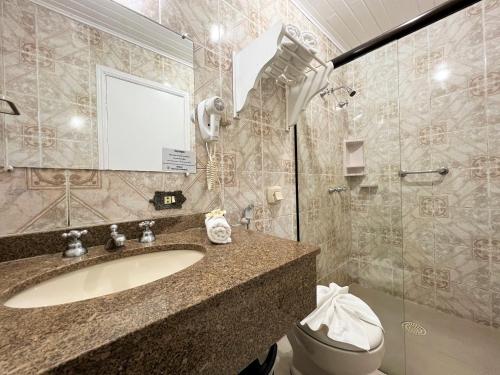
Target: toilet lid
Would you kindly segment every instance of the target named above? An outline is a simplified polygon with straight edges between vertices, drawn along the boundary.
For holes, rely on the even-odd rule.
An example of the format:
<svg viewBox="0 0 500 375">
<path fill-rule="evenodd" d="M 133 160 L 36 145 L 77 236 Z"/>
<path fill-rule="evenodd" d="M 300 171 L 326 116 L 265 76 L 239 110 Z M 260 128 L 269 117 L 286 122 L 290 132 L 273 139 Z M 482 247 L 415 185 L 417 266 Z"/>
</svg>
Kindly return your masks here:
<svg viewBox="0 0 500 375">
<path fill-rule="evenodd" d="M 314 331 L 310 329 L 307 325 L 303 326 L 298 323 L 298 327 L 310 336 L 314 338 L 324 344 L 333 347 L 345 350 L 353 351 L 358 352 L 365 352 L 365 350 L 347 343 L 337 341 L 333 340 L 327 336 L 327 332 L 328 328 L 326 326 L 322 326 L 318 331 Z M 383 331 L 381 328 L 363 321 L 359 321 L 363 327 L 368 338 L 369 344 L 371 349 L 375 349 L 382 343 L 383 339 Z"/>
</svg>

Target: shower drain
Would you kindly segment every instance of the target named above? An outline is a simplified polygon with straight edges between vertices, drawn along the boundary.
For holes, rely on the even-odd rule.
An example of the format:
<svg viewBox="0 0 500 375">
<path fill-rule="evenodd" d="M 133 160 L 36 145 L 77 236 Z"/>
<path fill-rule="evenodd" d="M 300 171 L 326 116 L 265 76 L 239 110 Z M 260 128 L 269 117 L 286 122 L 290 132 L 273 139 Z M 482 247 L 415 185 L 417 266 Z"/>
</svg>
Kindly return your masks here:
<svg viewBox="0 0 500 375">
<path fill-rule="evenodd" d="M 415 322 L 411 321 L 407 321 L 402 323 L 402 327 L 409 333 L 414 335 L 421 336 L 426 335 L 427 332 L 425 328 L 419 324 Z"/>
</svg>

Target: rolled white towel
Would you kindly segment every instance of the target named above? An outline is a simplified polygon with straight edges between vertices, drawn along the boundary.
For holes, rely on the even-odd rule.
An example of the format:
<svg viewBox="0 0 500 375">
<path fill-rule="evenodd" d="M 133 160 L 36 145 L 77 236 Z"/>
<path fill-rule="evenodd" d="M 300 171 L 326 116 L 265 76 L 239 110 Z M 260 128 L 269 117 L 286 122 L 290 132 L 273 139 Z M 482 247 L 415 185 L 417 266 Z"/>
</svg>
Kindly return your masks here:
<svg viewBox="0 0 500 375">
<path fill-rule="evenodd" d="M 301 35 L 301 40 L 304 45 L 309 49 L 309 51 L 315 54 L 318 52 L 319 44 L 318 40 L 315 34 L 314 34 L 310 32 L 303 32 Z"/>
<path fill-rule="evenodd" d="M 301 36 L 301 34 L 300 30 L 297 26 L 290 24 L 289 24 L 285 26 L 285 30 L 293 37 L 298 40 L 300 40 Z M 297 44 L 285 36 L 282 40 L 282 44 L 286 45 L 288 47 L 293 51 L 295 51 L 297 47 Z"/>
<path fill-rule="evenodd" d="M 208 217 L 205 219 L 205 223 L 209 240 L 213 243 L 218 244 L 224 244 L 231 243 L 231 228 L 224 216 L 218 216 L 216 217 Z"/>
<path fill-rule="evenodd" d="M 301 36 L 301 32 L 299 28 L 296 26 L 292 24 L 287 24 L 285 27 L 285 29 L 290 35 L 298 40 L 300 40 Z"/>
</svg>

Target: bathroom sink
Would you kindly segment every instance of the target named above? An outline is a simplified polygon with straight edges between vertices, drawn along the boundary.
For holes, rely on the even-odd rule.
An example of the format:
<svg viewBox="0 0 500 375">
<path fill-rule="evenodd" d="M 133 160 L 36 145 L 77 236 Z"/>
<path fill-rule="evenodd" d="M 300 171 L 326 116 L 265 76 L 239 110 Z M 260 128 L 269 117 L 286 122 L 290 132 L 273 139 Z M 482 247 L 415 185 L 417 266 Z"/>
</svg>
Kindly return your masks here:
<svg viewBox="0 0 500 375">
<path fill-rule="evenodd" d="M 204 252 L 189 249 L 181 249 L 155 252 L 116 259 L 63 274 L 37 284 L 18 293 L 5 302 L 5 306 L 16 308 L 28 308 L 52 306 L 90 299 L 122 291 L 143 285 L 176 273 L 188 267 L 203 258 Z"/>
</svg>

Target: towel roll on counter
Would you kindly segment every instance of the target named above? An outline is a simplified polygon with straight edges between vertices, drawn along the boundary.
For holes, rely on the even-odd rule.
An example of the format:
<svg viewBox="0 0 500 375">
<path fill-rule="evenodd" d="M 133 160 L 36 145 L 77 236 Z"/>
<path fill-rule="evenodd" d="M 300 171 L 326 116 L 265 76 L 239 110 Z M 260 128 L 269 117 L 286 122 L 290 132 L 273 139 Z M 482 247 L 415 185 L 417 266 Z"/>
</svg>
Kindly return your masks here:
<svg viewBox="0 0 500 375">
<path fill-rule="evenodd" d="M 205 223 L 208 237 L 211 242 L 217 244 L 224 244 L 231 243 L 231 228 L 224 216 L 226 211 L 219 210 L 215 210 L 206 214 Z"/>
</svg>

